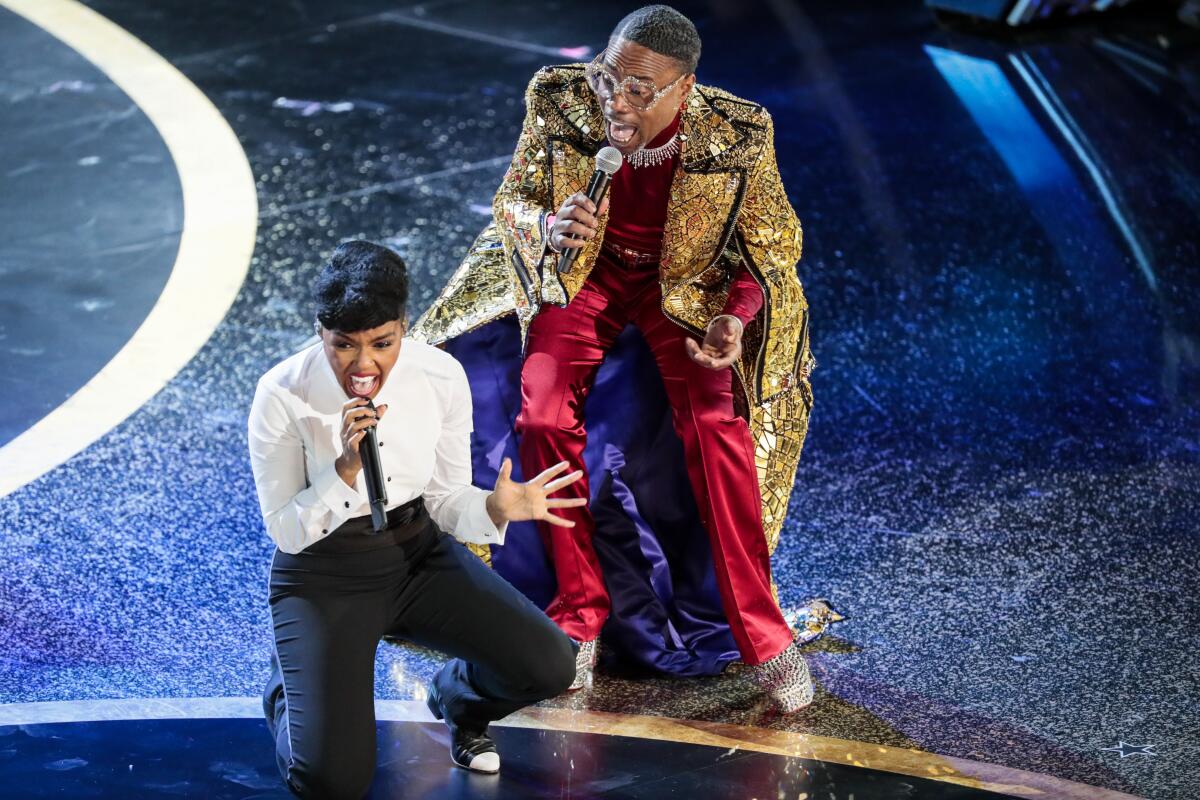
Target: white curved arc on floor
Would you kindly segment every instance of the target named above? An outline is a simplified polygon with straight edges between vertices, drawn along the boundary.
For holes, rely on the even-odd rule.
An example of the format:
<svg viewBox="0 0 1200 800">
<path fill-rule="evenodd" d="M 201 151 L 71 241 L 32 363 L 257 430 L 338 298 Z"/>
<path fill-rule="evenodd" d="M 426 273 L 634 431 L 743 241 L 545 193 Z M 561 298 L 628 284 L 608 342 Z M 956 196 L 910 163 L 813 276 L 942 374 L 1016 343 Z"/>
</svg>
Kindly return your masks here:
<svg viewBox="0 0 1200 800">
<path fill-rule="evenodd" d="M 1140 800 L 1133 795 L 1014 768 L 927 752 L 817 735 L 693 720 L 559 708 L 529 707 L 494 724 L 504 726 L 671 741 L 732 750 L 739 749 L 871 769 L 1001 793 L 1030 800 Z M 261 700 L 256 697 L 201 697 L 191 698 L 80 700 L 0 704 L 0 727 L 25 725 L 124 720 L 240 718 L 263 719 Z M 404 722 L 434 722 L 424 702 L 375 699 L 376 716 L 379 721 Z"/>
<path fill-rule="evenodd" d="M 253 174 L 235 134 L 207 97 L 172 65 L 131 34 L 74 0 L 0 0 L 0 5 L 40 27 L 89 60 L 129 96 L 154 125 L 171 153 L 182 185 L 184 221 L 177 258 L 159 299 L 129 341 L 93 378 L 59 407 L 0 449 L 0 497 L 4 497 L 71 458 L 115 427 L 148 401 L 194 357 L 226 314 L 246 277 L 254 247 L 257 224 L 257 197 Z"/>
<path fill-rule="evenodd" d="M 102 699 L 0 704 L 0 727 L 39 724 L 131 720 L 242 718 L 261 719 L 263 715 L 261 699 L 257 697 L 195 697 L 189 698 Z M 383 721 L 436 721 L 423 702 L 376 699 L 376 718 Z"/>
</svg>

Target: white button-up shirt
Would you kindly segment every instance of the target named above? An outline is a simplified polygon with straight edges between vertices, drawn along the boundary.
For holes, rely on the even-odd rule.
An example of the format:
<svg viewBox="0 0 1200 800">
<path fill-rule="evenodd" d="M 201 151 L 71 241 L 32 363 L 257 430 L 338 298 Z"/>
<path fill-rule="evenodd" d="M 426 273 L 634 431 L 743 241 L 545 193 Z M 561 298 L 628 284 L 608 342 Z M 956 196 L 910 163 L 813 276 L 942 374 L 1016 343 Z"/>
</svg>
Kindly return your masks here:
<svg viewBox="0 0 1200 800">
<path fill-rule="evenodd" d="M 343 406 L 348 400 L 319 342 L 276 365 L 259 380 L 248 423 L 250 460 L 266 530 L 281 551 L 295 554 L 328 535 L 348 519 L 371 514 L 363 472 L 351 488 L 338 475 L 334 462 L 343 452 L 340 435 Z M 471 393 L 464 369 L 451 355 L 424 343 L 403 339 L 397 361 L 373 402 L 390 407 L 376 429 L 389 509 L 422 496 L 434 523 L 463 542 L 502 545 L 507 524 L 497 528 L 486 511 L 487 491 L 473 486 L 469 435 L 473 429 Z"/>
</svg>

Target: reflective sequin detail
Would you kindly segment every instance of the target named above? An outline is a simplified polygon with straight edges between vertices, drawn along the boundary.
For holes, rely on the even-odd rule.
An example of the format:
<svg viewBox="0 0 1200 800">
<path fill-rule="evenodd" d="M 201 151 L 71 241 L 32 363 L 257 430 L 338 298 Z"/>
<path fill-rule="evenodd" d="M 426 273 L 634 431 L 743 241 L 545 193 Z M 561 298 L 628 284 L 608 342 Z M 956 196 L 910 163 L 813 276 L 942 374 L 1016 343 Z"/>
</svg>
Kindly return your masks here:
<svg viewBox="0 0 1200 800">
<path fill-rule="evenodd" d="M 635 168 L 640 168 L 659 165 L 675 156 L 679 151 L 679 139 L 677 133 L 661 146 L 653 148 L 644 148 L 630 154 L 627 159 L 629 165 Z"/>
<path fill-rule="evenodd" d="M 751 672 L 755 681 L 771 698 L 782 712 L 789 713 L 810 705 L 814 696 L 814 687 L 808 667 L 796 644 L 792 644 L 781 653 L 768 661 L 751 668 Z"/>
<path fill-rule="evenodd" d="M 576 673 L 574 679 L 568 688 L 568 692 L 591 686 L 596 662 L 598 657 L 598 639 L 586 642 L 580 643 L 576 658 Z"/>
<path fill-rule="evenodd" d="M 740 388 L 739 409 L 750 425 L 760 483 L 765 534 L 771 553 L 775 549 L 786 514 L 813 402 L 809 375 L 814 364 L 808 338 L 808 305 L 795 269 L 801 254 L 802 229 L 786 197 L 776 164 L 771 118 L 762 107 L 715 88 L 697 85 L 689 94 L 679 127 L 680 161 L 673 177 L 660 264 L 664 313 L 680 326 L 699 334 L 724 307 L 730 279 L 744 263 L 764 289 L 764 310 L 746 326 L 743 357 L 734 366 Z M 413 335 L 434 345 L 515 311 L 524 336 L 542 303 L 566 304 L 580 290 L 595 262 L 608 217 L 600 217 L 597 236 L 583 248 L 570 273 L 556 273 L 557 257 L 546 258 L 544 215 L 555 212 L 571 194 L 585 189 L 594 168 L 595 153 L 604 145 L 601 112 L 584 78 L 583 65 L 542 68 L 532 79 L 525 93 L 527 114 L 510 164 L 492 205 L 496 222 L 481 234 L 464 262 L 435 303 L 414 325 Z"/>
</svg>

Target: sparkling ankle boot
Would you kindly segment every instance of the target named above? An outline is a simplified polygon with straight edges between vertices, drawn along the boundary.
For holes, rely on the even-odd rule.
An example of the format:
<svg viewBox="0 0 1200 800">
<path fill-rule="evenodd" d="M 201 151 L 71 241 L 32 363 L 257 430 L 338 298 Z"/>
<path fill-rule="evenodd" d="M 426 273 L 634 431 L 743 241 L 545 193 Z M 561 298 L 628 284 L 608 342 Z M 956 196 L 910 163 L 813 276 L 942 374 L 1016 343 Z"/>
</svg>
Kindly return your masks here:
<svg viewBox="0 0 1200 800">
<path fill-rule="evenodd" d="M 576 659 L 576 673 L 573 681 L 568 688 L 568 692 L 591 686 L 593 678 L 593 673 L 598 655 L 598 640 L 593 640 L 580 643 Z"/>
<path fill-rule="evenodd" d="M 793 643 L 777 656 L 751 668 L 755 682 L 767 693 L 783 713 L 791 713 L 807 706 L 813 701 L 814 688 L 808 667 L 796 644 Z"/>
</svg>

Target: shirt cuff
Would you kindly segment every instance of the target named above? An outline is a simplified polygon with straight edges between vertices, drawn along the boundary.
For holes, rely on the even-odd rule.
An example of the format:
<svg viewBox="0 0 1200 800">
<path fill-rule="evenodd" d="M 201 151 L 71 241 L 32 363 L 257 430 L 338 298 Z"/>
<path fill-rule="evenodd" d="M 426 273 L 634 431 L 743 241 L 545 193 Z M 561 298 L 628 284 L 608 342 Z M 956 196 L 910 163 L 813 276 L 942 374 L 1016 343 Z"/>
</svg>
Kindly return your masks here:
<svg viewBox="0 0 1200 800">
<path fill-rule="evenodd" d="M 313 482 L 313 488 L 317 496 L 329 511 L 333 518 L 334 524 L 329 528 L 332 530 L 351 517 L 361 504 L 362 500 L 357 490 L 347 485 L 337 472 L 336 465 L 331 465 L 316 475 Z"/>
<path fill-rule="evenodd" d="M 475 495 L 460 517 L 454 537 L 463 542 L 486 545 L 503 545 L 508 525 L 507 521 L 497 528 L 487 511 L 486 502 L 490 492 L 478 487 L 472 487 L 475 491 Z"/>
</svg>

